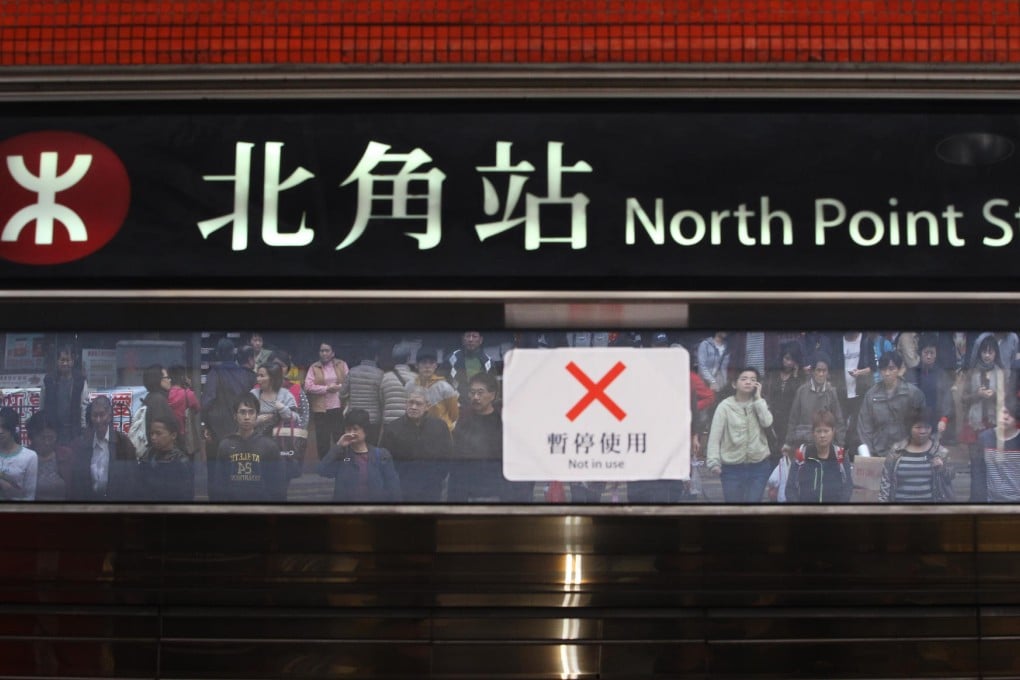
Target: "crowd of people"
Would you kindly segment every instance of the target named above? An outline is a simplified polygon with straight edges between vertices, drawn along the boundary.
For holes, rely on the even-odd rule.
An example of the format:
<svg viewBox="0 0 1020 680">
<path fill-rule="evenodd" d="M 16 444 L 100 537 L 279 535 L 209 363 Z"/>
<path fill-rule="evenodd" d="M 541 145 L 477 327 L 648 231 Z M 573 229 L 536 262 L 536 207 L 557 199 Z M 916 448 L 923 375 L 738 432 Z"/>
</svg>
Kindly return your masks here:
<svg viewBox="0 0 1020 680">
<path fill-rule="evenodd" d="M 855 461 L 862 457 L 883 459 L 876 500 L 881 502 L 1020 501 L 1020 451 L 1011 438 L 1016 435 L 1018 344 L 1015 333 L 915 332 L 888 333 L 855 331 L 835 334 L 815 333 L 780 334 L 760 333 L 717 333 L 698 344 L 698 378 L 719 396 L 730 389 L 733 393 L 718 403 L 707 429 L 707 469 L 721 476 L 723 497 L 728 502 L 760 502 L 764 497 L 779 502 L 848 502 L 855 490 Z M 956 473 L 970 473 L 970 493 L 957 493 Z M 770 342 L 775 362 L 761 370 L 761 359 L 770 355 Z"/>
<path fill-rule="evenodd" d="M 322 341 L 308 366 L 298 366 L 286 348 L 267 346 L 260 332 L 247 335 L 240 347 L 230 338 L 220 340 L 203 384 L 196 392 L 184 366 L 151 365 L 141 374 L 145 395 L 126 428 L 113 427 L 111 398 L 90 390 L 73 346 L 60 347 L 42 385 L 41 408 L 25 421 L 11 408 L 0 409 L 0 498 L 16 501 L 145 502 L 286 502 L 294 480 L 309 474 L 332 480 L 332 501 L 353 503 L 528 502 L 540 501 L 665 503 L 715 499 L 730 503 L 840 503 L 852 501 L 860 458 L 883 459 L 876 499 L 881 502 L 1015 502 L 1020 500 L 1020 401 L 1017 394 L 1020 340 L 1011 332 L 770 332 L 658 333 L 588 332 L 515 334 L 511 344 L 518 347 L 687 346 L 690 357 L 692 479 L 615 483 L 602 481 L 538 484 L 506 481 L 502 473 L 501 360 L 486 353 L 482 332 L 466 331 L 454 349 L 365 342 L 348 364 L 331 340 Z M 722 499 L 707 498 L 708 474 L 717 477 Z M 956 491 L 960 472 L 970 474 L 969 494 Z"/>
</svg>

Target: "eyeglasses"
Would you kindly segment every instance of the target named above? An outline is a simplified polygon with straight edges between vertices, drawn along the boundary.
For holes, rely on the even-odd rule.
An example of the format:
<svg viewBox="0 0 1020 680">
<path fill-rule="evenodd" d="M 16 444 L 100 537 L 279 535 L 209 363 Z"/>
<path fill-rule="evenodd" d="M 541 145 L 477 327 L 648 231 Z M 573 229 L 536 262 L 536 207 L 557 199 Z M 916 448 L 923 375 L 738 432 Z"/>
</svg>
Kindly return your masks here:
<svg viewBox="0 0 1020 680">
<path fill-rule="evenodd" d="M 481 396 L 492 393 L 488 389 L 475 389 L 468 392 L 469 396 Z"/>
</svg>

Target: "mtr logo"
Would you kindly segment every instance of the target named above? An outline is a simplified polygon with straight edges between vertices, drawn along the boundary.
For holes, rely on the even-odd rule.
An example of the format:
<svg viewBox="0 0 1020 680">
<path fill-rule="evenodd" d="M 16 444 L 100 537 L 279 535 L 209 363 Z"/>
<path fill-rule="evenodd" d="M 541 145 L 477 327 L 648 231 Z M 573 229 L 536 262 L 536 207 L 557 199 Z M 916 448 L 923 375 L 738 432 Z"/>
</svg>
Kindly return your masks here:
<svg viewBox="0 0 1020 680">
<path fill-rule="evenodd" d="M 33 265 L 49 265 L 69 262 L 83 258 L 99 250 L 113 238 L 124 223 L 130 202 L 130 184 L 126 169 L 114 152 L 99 141 L 79 133 L 56 131 L 25 133 L 0 142 L 0 257 L 9 261 Z"/>
</svg>

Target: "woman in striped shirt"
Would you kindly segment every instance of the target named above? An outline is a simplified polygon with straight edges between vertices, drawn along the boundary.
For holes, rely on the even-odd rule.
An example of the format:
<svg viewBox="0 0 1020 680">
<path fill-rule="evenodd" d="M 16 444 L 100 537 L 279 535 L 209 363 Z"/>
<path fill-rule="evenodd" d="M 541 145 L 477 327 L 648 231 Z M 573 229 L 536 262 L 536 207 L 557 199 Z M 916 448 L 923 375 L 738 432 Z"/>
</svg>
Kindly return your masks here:
<svg viewBox="0 0 1020 680">
<path fill-rule="evenodd" d="M 905 424 L 910 432 L 908 438 L 896 444 L 886 458 L 880 485 L 879 502 L 918 503 L 944 502 L 952 500 L 948 491 L 952 476 L 947 464 L 948 450 L 932 438 L 933 422 L 932 412 L 927 408 L 911 412 Z"/>
</svg>

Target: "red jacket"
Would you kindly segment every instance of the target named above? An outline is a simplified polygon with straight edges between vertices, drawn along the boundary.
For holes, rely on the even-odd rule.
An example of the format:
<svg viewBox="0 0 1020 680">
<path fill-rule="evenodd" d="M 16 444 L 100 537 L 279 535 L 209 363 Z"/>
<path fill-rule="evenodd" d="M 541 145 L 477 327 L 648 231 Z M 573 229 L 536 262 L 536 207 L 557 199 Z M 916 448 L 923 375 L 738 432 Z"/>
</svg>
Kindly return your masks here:
<svg viewBox="0 0 1020 680">
<path fill-rule="evenodd" d="M 704 411 L 712 406 L 715 401 L 715 393 L 695 371 L 691 371 L 690 375 L 691 385 L 692 400 L 695 412 L 699 412 Z"/>
</svg>

